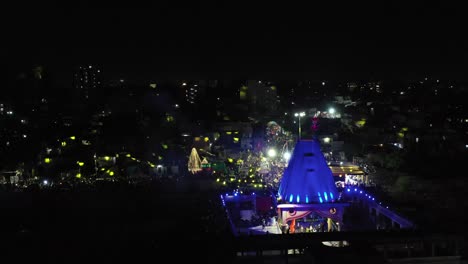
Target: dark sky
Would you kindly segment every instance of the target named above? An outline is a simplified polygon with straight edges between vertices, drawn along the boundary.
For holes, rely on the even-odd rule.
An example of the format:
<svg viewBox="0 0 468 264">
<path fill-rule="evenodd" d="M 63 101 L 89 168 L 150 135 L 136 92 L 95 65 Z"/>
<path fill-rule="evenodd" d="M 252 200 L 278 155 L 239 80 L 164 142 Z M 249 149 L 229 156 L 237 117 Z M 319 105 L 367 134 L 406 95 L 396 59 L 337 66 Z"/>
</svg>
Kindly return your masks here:
<svg viewBox="0 0 468 264">
<path fill-rule="evenodd" d="M 463 27 L 463 10 L 460 6 L 443 1 L 432 3 L 425 1 L 413 1 L 409 4 L 390 1 L 377 4 L 342 3 L 329 1 L 325 4 L 301 5 L 290 1 L 266 6 L 239 5 L 232 1 L 228 4 L 155 4 L 143 6 L 108 6 L 82 2 L 72 7 L 67 5 L 57 6 L 39 4 L 25 9 L 21 5 L 2 10 L 2 26 L 7 37 L 3 41 L 0 55 L 9 66 L 14 68 L 36 63 L 44 65 L 65 84 L 75 65 L 92 63 L 101 65 L 108 78 L 127 78 L 131 80 L 143 80 L 167 78 L 260 78 L 273 77 L 282 79 L 301 78 L 321 79 L 325 78 L 344 79 L 375 78 L 419 78 L 426 75 L 435 75 L 441 78 L 464 79 L 467 68 L 467 34 Z"/>
</svg>

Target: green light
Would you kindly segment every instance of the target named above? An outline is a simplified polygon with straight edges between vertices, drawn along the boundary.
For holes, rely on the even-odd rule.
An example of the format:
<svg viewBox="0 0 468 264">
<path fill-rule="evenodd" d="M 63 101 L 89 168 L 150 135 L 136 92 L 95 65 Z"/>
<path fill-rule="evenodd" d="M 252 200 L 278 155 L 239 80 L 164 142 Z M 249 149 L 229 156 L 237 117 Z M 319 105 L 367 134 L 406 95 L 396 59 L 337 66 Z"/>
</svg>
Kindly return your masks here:
<svg viewBox="0 0 468 264">
<path fill-rule="evenodd" d="M 48 164 L 51 163 L 52 160 L 50 158 L 46 158 L 45 157 L 44 162 Z"/>
<path fill-rule="evenodd" d="M 77 138 L 75 136 L 71 136 L 70 138 L 71 140 L 75 140 Z"/>
<path fill-rule="evenodd" d="M 76 178 L 79 178 L 77 179 L 81 178 L 81 173 L 77 173 L 76 176 Z"/>
<path fill-rule="evenodd" d="M 104 158 L 107 162 L 108 160 L 109 162 L 110 158 L 109 156 L 105 156 Z"/>
<path fill-rule="evenodd" d="M 109 173 L 110 176 L 113 176 L 114 174 L 113 170 L 112 172 L 111 170 Z"/>
<path fill-rule="evenodd" d="M 166 144 L 162 144 L 162 146 L 164 149 L 168 149 L 168 145 Z"/>
<path fill-rule="evenodd" d="M 126 157 L 131 157 L 131 154 L 126 154 Z"/>
</svg>

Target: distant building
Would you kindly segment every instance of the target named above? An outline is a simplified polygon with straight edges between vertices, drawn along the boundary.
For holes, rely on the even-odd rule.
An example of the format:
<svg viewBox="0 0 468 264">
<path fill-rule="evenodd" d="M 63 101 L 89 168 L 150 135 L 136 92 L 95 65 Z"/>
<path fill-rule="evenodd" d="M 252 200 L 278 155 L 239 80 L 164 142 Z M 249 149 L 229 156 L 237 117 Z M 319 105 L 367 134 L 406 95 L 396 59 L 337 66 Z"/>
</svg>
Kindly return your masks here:
<svg viewBox="0 0 468 264">
<path fill-rule="evenodd" d="M 181 81 L 180 85 L 184 94 L 184 98 L 185 102 L 187 105 L 196 106 L 202 104 L 201 100 L 205 97 L 207 88 L 209 86 L 217 86 L 217 81 L 216 81 L 191 80 L 193 81 Z"/>
<path fill-rule="evenodd" d="M 249 106 L 251 112 L 262 114 L 271 114 L 277 112 L 278 108 L 278 102 L 277 87 L 270 82 L 258 80 L 248 80 L 247 85 L 242 87 L 239 94 L 241 100 L 246 100 Z"/>
<path fill-rule="evenodd" d="M 80 66 L 77 70 L 74 75 L 74 87 L 79 94 L 80 98 L 86 101 L 90 99 L 98 91 L 101 86 L 101 71 L 98 67 L 91 65 L 85 66 Z"/>
</svg>

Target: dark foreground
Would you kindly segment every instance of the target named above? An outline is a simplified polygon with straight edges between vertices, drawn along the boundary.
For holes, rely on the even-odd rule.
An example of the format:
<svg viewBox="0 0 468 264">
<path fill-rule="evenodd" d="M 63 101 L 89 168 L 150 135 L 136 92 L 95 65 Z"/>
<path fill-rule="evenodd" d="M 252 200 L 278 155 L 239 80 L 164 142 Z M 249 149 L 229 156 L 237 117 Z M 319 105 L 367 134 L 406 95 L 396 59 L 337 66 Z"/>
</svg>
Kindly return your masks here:
<svg viewBox="0 0 468 264">
<path fill-rule="evenodd" d="M 301 248 L 301 258 L 290 257 L 291 262 L 295 259 L 303 263 L 310 262 L 312 258 L 317 263 L 325 263 L 330 260 L 343 258 L 359 260 L 363 263 L 383 263 L 384 258 L 381 252 L 377 252 L 371 241 L 386 241 L 390 234 L 354 234 L 355 241 L 354 246 L 347 249 L 324 248 L 319 241 L 306 237 L 295 236 L 293 240 L 285 236 L 260 239 L 250 238 L 234 238 L 231 234 L 229 224 L 216 191 L 202 191 L 192 182 L 161 182 L 139 187 L 116 184 L 99 186 L 93 189 L 65 191 L 54 190 L 29 192 L 0 192 L 1 227 L 0 252 L 4 261 L 45 263 L 56 262 L 68 263 L 73 262 L 111 263 L 117 261 L 146 262 L 150 261 L 159 263 L 185 261 L 193 263 L 199 260 L 211 263 L 253 262 L 278 261 L 284 263 L 284 254 L 275 257 L 265 256 L 235 257 L 242 252 L 255 252 L 273 250 L 280 253 L 283 248 Z M 404 239 L 413 238 L 423 239 L 427 235 L 420 233 L 404 235 Z M 427 250 L 431 250 L 431 242 L 426 239 L 423 245 Z M 463 245 L 457 245 L 459 252 L 463 254 Z M 445 247 L 438 247 L 439 252 Z"/>
</svg>

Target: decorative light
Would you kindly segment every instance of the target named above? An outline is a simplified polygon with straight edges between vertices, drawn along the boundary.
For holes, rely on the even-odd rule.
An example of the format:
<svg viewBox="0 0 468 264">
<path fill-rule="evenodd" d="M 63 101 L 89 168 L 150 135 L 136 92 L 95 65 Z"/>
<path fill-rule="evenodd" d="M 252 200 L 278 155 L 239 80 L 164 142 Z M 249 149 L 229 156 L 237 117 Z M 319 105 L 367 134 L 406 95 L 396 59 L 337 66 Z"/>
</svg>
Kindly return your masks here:
<svg viewBox="0 0 468 264">
<path fill-rule="evenodd" d="M 289 160 L 291 157 L 291 153 L 290 152 L 286 152 L 283 154 L 283 158 L 287 161 L 289 161 Z"/>
<path fill-rule="evenodd" d="M 337 111 L 333 108 L 329 108 L 328 112 L 331 114 L 333 114 Z"/>
<path fill-rule="evenodd" d="M 273 149 L 269 149 L 267 153 L 268 156 L 272 158 L 276 156 L 276 154 L 277 154 L 275 149 L 271 148 Z"/>
</svg>

